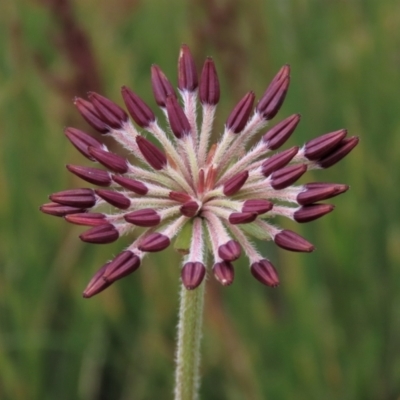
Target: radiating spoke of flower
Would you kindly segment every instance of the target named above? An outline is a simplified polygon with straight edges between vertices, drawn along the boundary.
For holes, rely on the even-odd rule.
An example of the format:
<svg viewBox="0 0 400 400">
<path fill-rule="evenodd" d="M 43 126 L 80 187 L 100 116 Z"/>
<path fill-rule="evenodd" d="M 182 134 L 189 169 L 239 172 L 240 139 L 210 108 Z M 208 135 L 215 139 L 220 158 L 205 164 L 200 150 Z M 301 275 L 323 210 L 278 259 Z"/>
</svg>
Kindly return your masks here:
<svg viewBox="0 0 400 400">
<path fill-rule="evenodd" d="M 271 222 L 275 216 L 283 216 L 300 223 L 312 221 L 332 211 L 333 205 L 318 203 L 347 191 L 348 185 L 316 182 L 294 185 L 308 170 L 328 168 L 337 163 L 357 145 L 359 137 L 348 137 L 345 129 L 325 134 L 307 142 L 301 147 L 294 147 L 275 153 L 290 137 L 300 121 L 298 113 L 288 117 L 267 131 L 262 131 L 280 109 L 289 87 L 291 69 L 287 64 L 281 68 L 254 107 L 255 95 L 250 91 L 241 98 L 226 119 L 222 134 L 216 143 L 210 143 L 214 117 L 220 98 L 219 80 L 213 60 L 207 57 L 199 77 L 189 47 L 183 44 L 178 61 L 178 87 L 176 91 L 158 65 L 151 68 L 151 80 L 155 101 L 165 115 L 166 125 L 163 129 L 150 107 L 131 89 L 122 86 L 122 96 L 128 113 L 110 100 L 96 93 L 89 93 L 88 100 L 76 98 L 75 105 L 88 124 L 104 136 L 111 136 L 130 152 L 132 160 L 110 152 L 99 140 L 76 128 L 67 128 L 64 135 L 94 166 L 67 165 L 68 170 L 83 180 L 100 188 L 87 187 L 62 191 L 51 195 L 50 202 L 40 207 L 44 213 L 65 218 L 68 222 L 89 227 L 80 236 L 81 240 L 91 243 L 109 243 L 133 231 L 136 238 L 127 248 L 102 267 L 91 280 L 84 292 L 84 297 L 90 297 L 102 291 L 114 282 L 138 269 L 146 253 L 165 250 L 182 229 L 190 236 L 181 273 L 182 282 L 188 290 L 198 287 L 206 275 L 206 251 L 210 252 L 213 259 L 212 273 L 222 285 L 230 285 L 234 279 L 233 262 L 243 254 L 248 258 L 252 275 L 263 284 L 274 287 L 279 284 L 278 274 L 272 263 L 258 252 L 249 238 L 272 240 L 283 249 L 300 252 L 311 252 L 314 248 L 312 244 L 294 232 L 274 226 Z M 258 134 L 260 140 L 249 149 L 248 142 Z"/>
</svg>

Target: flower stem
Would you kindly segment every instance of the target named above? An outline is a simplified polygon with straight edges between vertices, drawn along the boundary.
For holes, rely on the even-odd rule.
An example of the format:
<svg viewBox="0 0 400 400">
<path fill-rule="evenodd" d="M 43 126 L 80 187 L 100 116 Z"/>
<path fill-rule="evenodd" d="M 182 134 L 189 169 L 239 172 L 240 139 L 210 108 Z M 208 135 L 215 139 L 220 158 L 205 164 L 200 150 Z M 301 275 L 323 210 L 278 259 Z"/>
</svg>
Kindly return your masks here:
<svg viewBox="0 0 400 400">
<path fill-rule="evenodd" d="M 201 285 L 194 290 L 187 290 L 182 284 L 181 288 L 180 305 L 178 331 L 178 344 L 176 361 L 175 400 L 194 400 L 198 399 L 198 391 L 200 384 L 199 370 L 200 358 L 200 343 L 202 332 L 202 321 L 205 285 L 204 280 Z"/>
</svg>

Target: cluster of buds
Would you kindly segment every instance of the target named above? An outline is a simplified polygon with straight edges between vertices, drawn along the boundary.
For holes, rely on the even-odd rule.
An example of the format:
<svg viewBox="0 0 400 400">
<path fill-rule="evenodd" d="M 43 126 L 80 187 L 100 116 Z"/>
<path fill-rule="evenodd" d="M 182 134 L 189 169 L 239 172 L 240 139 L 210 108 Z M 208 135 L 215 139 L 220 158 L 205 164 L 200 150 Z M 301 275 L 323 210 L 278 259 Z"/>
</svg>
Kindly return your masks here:
<svg viewBox="0 0 400 400">
<path fill-rule="evenodd" d="M 290 69 L 287 64 L 280 69 L 254 108 L 255 95 L 250 91 L 238 102 L 226 120 L 223 133 L 218 142 L 210 145 L 214 117 L 220 97 L 219 80 L 213 59 L 207 57 L 199 79 L 190 49 L 183 44 L 178 61 L 178 89 L 180 102 L 172 85 L 157 65 L 151 67 L 151 80 L 155 101 L 165 115 L 169 133 L 162 129 L 150 107 L 135 93 L 127 87 L 122 87 L 122 95 L 126 108 L 136 125 L 131 120 L 125 110 L 108 99 L 94 92 L 88 93 L 88 100 L 76 97 L 75 105 L 88 124 L 104 136 L 111 136 L 129 151 L 142 165 L 133 164 L 126 158 L 109 151 L 100 141 L 78 129 L 68 127 L 64 132 L 72 144 L 90 161 L 97 163 L 96 167 L 67 165 L 68 170 L 83 180 L 100 188 L 82 188 L 63 191 L 50 195 L 51 202 L 40 207 L 44 213 L 65 218 L 68 222 L 89 227 L 80 237 L 85 242 L 100 244 L 109 243 L 135 230 L 140 230 L 132 244 L 101 268 L 92 279 L 83 293 L 84 297 L 90 297 L 102 291 L 114 282 L 138 269 L 146 253 L 165 250 L 177 235 L 191 238 L 181 250 L 186 254 L 180 278 L 187 289 L 194 289 L 201 284 L 206 274 L 206 257 L 209 250 L 213 259 L 212 273 L 222 285 L 230 285 L 234 279 L 233 263 L 243 253 L 249 258 L 251 274 L 263 284 L 273 287 L 279 284 L 278 274 L 271 261 L 261 255 L 248 238 L 272 240 L 280 247 L 295 252 L 311 252 L 315 248 L 307 240 L 290 230 L 278 228 L 269 222 L 274 216 L 283 216 L 301 223 L 312 221 L 332 211 L 333 205 L 321 203 L 348 190 L 348 186 L 343 184 L 313 182 L 299 185 L 293 185 L 307 170 L 328 168 L 346 156 L 358 143 L 358 137 L 348 137 L 345 129 L 328 133 L 307 142 L 301 147 L 296 146 L 272 155 L 269 153 L 280 148 L 292 134 L 300 121 L 300 115 L 295 114 L 285 119 L 266 132 L 254 146 L 247 150 L 248 144 L 278 112 L 285 98 L 290 83 Z M 197 122 L 197 109 L 201 108 L 201 124 Z M 145 136 L 146 131 L 157 143 Z"/>
</svg>

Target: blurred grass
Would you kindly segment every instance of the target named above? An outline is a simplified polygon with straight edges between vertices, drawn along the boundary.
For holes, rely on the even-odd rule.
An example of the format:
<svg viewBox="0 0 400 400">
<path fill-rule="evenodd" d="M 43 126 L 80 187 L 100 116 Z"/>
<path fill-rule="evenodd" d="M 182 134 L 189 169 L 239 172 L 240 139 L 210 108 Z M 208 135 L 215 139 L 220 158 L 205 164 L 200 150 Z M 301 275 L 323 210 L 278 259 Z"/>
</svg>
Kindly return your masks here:
<svg viewBox="0 0 400 400">
<path fill-rule="evenodd" d="M 318 250 L 310 255 L 285 253 L 268 244 L 260 244 L 278 267 L 283 283 L 277 291 L 263 288 L 249 275 L 245 261 L 238 265 L 235 285 L 220 289 L 211 278 L 208 282 L 202 362 L 203 383 L 201 393 L 203 399 L 368 399 L 399 399 L 400 393 L 400 290 L 400 225 L 399 221 L 400 127 L 400 74 L 400 3 L 393 1 L 258 0 L 169 2 L 116 0 L 112 2 L 89 0 L 72 2 L 72 29 L 59 10 L 69 10 L 67 0 L 21 0 L 0 3 L 0 224 L 0 398 L 16 400 L 37 399 L 167 399 L 172 397 L 179 258 L 172 251 L 148 258 L 138 272 L 88 302 L 79 296 L 93 272 L 125 244 L 121 243 L 99 247 L 82 244 L 77 237 L 81 229 L 37 212 L 49 193 L 80 184 L 65 171 L 65 163 L 82 163 L 82 158 L 67 142 L 61 130 L 68 124 L 87 129 L 73 108 L 71 97 L 95 88 L 121 104 L 119 88 L 126 83 L 152 105 L 148 67 L 155 62 L 174 80 L 179 44 L 189 43 L 200 66 L 205 55 L 213 55 L 221 75 L 222 99 L 217 118 L 221 127 L 228 112 L 244 92 L 252 88 L 259 97 L 273 75 L 284 62 L 292 65 L 292 86 L 279 118 L 300 111 L 303 121 L 288 145 L 299 144 L 319 134 L 345 127 L 362 139 L 358 148 L 340 164 L 327 171 L 310 173 L 307 178 L 351 184 L 351 191 L 334 201 L 338 209 L 324 219 L 296 228 L 314 243 Z M 70 38 L 77 26 L 83 34 L 88 46 L 73 59 L 64 40 L 76 49 L 83 43 Z"/>
</svg>

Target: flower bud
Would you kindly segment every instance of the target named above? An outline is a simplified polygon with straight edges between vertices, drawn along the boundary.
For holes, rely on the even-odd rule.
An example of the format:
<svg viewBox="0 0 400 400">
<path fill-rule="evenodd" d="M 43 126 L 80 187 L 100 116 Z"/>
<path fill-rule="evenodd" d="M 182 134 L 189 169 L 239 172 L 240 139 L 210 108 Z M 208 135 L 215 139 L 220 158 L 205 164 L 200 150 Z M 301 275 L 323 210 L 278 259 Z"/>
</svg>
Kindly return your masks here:
<svg viewBox="0 0 400 400">
<path fill-rule="evenodd" d="M 294 232 L 286 229 L 279 232 L 274 238 L 274 242 L 280 247 L 287 250 L 297 252 L 311 252 L 314 250 L 314 246 L 309 242 L 301 236 Z"/>
<path fill-rule="evenodd" d="M 214 263 L 213 269 L 213 273 L 216 279 L 224 286 L 228 286 L 232 284 L 234 279 L 234 269 L 233 264 L 227 261 L 223 261 L 215 264 Z"/>
<path fill-rule="evenodd" d="M 181 277 L 183 285 L 189 290 L 192 290 L 198 287 L 202 282 L 205 276 L 206 271 L 205 267 L 202 263 L 198 262 L 187 262 L 183 267 L 181 271 Z"/>
<path fill-rule="evenodd" d="M 218 254 L 221 259 L 225 261 L 234 261 L 238 259 L 240 257 L 241 253 L 241 249 L 240 245 L 237 241 L 233 240 L 230 240 L 224 244 L 219 246 L 218 250 Z"/>
<path fill-rule="evenodd" d="M 275 268 L 270 261 L 266 260 L 267 259 L 263 259 L 257 262 L 256 262 L 251 265 L 251 273 L 257 280 L 263 284 L 271 287 L 275 287 L 279 285 L 279 278 L 277 272 Z"/>
</svg>

